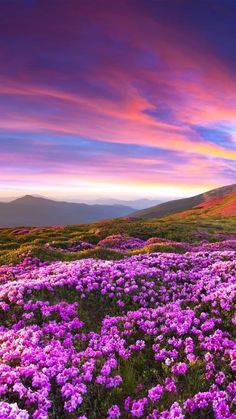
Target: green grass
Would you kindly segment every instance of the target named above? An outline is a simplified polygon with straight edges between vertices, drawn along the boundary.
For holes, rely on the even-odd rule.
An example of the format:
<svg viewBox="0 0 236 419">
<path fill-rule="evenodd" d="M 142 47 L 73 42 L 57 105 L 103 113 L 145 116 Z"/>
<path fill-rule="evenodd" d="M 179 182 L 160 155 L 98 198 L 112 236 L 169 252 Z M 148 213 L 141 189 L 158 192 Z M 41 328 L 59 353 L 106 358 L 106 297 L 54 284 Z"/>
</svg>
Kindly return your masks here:
<svg viewBox="0 0 236 419">
<path fill-rule="evenodd" d="M 236 233 L 236 217 L 224 217 L 212 218 L 201 220 L 172 220 L 167 217 L 161 219 L 139 220 L 130 221 L 128 220 L 116 219 L 90 224 L 67 226 L 57 229 L 48 227 L 44 228 L 40 228 L 36 230 L 32 229 L 26 234 L 16 234 L 19 229 L 13 228 L 4 228 L 0 229 L 0 264 L 17 263 L 23 253 L 31 252 L 32 256 L 48 261 L 59 260 L 67 261 L 84 258 L 115 259 L 121 259 L 125 257 L 123 253 L 113 250 L 96 248 L 74 253 L 63 253 L 58 251 L 46 249 L 44 244 L 54 242 L 56 246 L 63 247 L 67 247 L 71 242 L 75 242 L 81 240 L 89 242 L 95 245 L 102 239 L 110 235 L 117 234 L 127 234 L 125 235 L 146 239 L 156 236 L 176 241 L 182 241 L 192 243 L 197 243 L 200 241 L 198 234 L 206 235 L 207 239 L 212 242 L 217 241 L 217 233 Z M 126 256 L 139 253 L 156 251 L 167 252 L 181 252 L 181 250 L 171 245 L 161 245 L 155 244 L 138 251 L 129 252 Z"/>
</svg>

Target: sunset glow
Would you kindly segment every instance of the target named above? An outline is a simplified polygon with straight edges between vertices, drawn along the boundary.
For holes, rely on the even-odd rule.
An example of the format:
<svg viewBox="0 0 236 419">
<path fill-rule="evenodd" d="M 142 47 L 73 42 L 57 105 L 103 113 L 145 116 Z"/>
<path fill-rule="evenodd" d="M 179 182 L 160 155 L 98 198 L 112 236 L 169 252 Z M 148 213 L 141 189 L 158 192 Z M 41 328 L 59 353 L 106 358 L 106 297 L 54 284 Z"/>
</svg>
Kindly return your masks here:
<svg viewBox="0 0 236 419">
<path fill-rule="evenodd" d="M 235 28 L 236 4 L 228 9 L 219 1 L 189 2 L 171 2 L 146 0 L 102 1 L 63 0 L 54 2 L 43 0 L 2 0 L 1 4 L 0 35 L 0 197 L 4 197 L 32 193 L 63 199 L 85 199 L 110 196 L 124 198 L 149 197 L 184 197 L 235 182 L 236 174 L 236 64 Z"/>
</svg>

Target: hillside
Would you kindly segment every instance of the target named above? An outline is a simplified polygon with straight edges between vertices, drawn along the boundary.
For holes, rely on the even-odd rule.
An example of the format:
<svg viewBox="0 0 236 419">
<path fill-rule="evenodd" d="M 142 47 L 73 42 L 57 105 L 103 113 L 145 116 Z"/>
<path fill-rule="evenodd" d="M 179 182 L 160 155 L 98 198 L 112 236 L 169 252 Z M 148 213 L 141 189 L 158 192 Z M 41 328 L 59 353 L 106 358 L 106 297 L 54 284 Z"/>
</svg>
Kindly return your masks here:
<svg viewBox="0 0 236 419">
<path fill-rule="evenodd" d="M 0 227 L 21 226 L 25 225 L 30 226 L 38 226 L 61 225 L 87 223 L 105 219 L 126 216 L 135 210 L 131 207 L 119 205 L 91 205 L 80 203 L 59 202 L 48 199 L 27 195 L 23 197 L 12 201 L 8 203 L 4 202 L 0 203 Z"/>
<path fill-rule="evenodd" d="M 233 216 L 224 219 L 201 221 L 157 219 L 151 220 L 109 220 L 86 225 L 28 228 L 0 229 L 0 269 L 1 369 L 0 418 L 43 419 L 130 419 L 134 418 L 159 419 L 169 418 L 182 419 L 235 419 L 235 383 L 236 353 L 235 336 L 236 314 L 235 262 L 236 254 L 236 225 Z"/>
<path fill-rule="evenodd" d="M 132 216 L 138 218 L 159 218 L 172 215 L 178 218 L 187 218 L 190 216 L 236 216 L 236 184 L 234 184 L 219 188 L 188 198 L 180 199 L 171 201 L 158 205 L 133 213 Z"/>
<path fill-rule="evenodd" d="M 217 242 L 222 240 L 236 238 L 236 217 L 217 217 L 205 219 L 203 218 L 198 220 L 169 218 L 148 220 L 142 219 L 130 220 L 130 216 L 121 219 L 100 221 L 92 224 L 85 224 L 61 226 L 49 227 L 42 227 L 0 228 L 0 264 L 11 263 L 18 263 L 22 255 L 29 252 L 33 256 L 47 261 L 58 260 L 66 261 L 84 258 L 109 259 L 123 259 L 125 254 L 119 251 L 110 248 L 97 246 L 100 241 L 112 236 L 116 237 L 119 236 L 130 238 L 138 239 L 144 241 L 152 240 L 134 252 L 151 252 L 155 251 L 162 252 L 176 251 L 176 247 L 174 243 L 169 243 L 169 241 L 176 242 L 185 242 L 189 244 L 198 246 L 202 240 L 206 240 L 211 243 Z M 91 244 L 96 247 L 89 246 L 81 249 L 78 244 L 82 242 Z M 160 238 L 160 243 L 152 242 L 154 236 Z M 69 252 L 62 251 L 62 249 L 70 249 Z M 134 249 L 130 248 L 131 254 Z M 181 250 L 178 244 L 177 249 Z"/>
</svg>

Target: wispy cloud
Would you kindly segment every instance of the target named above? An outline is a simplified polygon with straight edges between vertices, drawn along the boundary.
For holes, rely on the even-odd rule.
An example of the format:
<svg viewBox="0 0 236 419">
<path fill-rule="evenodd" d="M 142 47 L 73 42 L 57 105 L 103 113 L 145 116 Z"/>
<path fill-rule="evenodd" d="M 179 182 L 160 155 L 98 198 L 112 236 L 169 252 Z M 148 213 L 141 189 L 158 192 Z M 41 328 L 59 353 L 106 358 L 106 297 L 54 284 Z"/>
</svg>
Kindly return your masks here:
<svg viewBox="0 0 236 419">
<path fill-rule="evenodd" d="M 9 184 L 21 179 L 25 185 L 33 179 L 43 185 L 47 178 L 52 185 L 62 178 L 65 185 L 86 180 L 97 183 L 104 182 L 110 185 L 124 183 L 131 185 L 140 184 L 143 190 L 149 185 L 158 189 L 161 185 L 174 186 L 179 193 L 185 184 L 190 193 L 199 188 L 199 181 L 202 189 L 233 182 L 235 178 L 236 144 L 235 140 L 236 66 L 232 33 L 236 32 L 234 24 L 236 8 L 232 7 L 230 16 L 222 7 L 213 7 L 209 3 L 168 8 L 161 2 L 138 1 L 116 2 L 101 1 L 99 8 L 94 8 L 92 2 L 59 2 L 56 8 L 51 2 L 42 4 L 37 0 L 32 3 L 23 2 L 18 14 L 14 13 L 14 1 L 3 3 L 0 30 L 0 128 L 2 132 L 0 139 L 1 153 L 0 158 L 2 183 Z"/>
</svg>

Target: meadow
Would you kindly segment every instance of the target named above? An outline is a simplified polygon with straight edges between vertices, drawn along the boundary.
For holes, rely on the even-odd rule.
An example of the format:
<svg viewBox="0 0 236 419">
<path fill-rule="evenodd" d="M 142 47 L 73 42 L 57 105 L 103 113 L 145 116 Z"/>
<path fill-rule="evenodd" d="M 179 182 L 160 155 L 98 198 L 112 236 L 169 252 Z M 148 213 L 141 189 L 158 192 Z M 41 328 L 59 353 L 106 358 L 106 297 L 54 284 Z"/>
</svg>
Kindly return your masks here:
<svg viewBox="0 0 236 419">
<path fill-rule="evenodd" d="M 54 418 L 89 419 L 106 418 L 110 419 L 123 418 L 210 418 L 236 418 L 236 313 L 236 219 L 224 218 L 186 221 L 165 219 L 155 220 L 134 220 L 127 218 L 86 225 L 45 228 L 29 228 L 1 229 L 0 242 L 0 418 L 28 418 L 39 419 Z"/>
<path fill-rule="evenodd" d="M 157 237 L 178 242 L 199 243 L 203 240 L 210 242 L 215 242 L 224 240 L 224 234 L 228 235 L 236 233 L 236 217 L 226 217 L 185 220 L 173 220 L 169 217 L 160 219 L 138 220 L 127 218 L 97 222 L 93 224 L 76 225 L 72 226 L 41 227 L 31 228 L 27 227 L 17 228 L 0 228 L 0 264 L 18 263 L 21 255 L 30 252 L 32 256 L 37 257 L 44 261 L 62 260 L 67 261 L 90 257 L 105 259 L 120 259 L 124 258 L 124 253 L 107 248 L 101 248 L 96 246 L 100 240 L 104 239 L 109 236 L 119 234 L 144 240 L 147 240 L 153 237 Z M 89 242 L 96 247 L 92 249 L 86 249 L 75 252 L 64 253 L 57 250 L 59 248 L 67 248 L 80 241 Z M 144 249 L 140 250 L 133 250 L 136 252 L 152 252 L 153 250 L 165 252 L 173 249 L 163 243 L 155 248 L 148 246 Z M 51 246 L 49 247 L 45 246 L 48 242 Z M 134 254 L 128 252 L 127 255 Z"/>
</svg>

